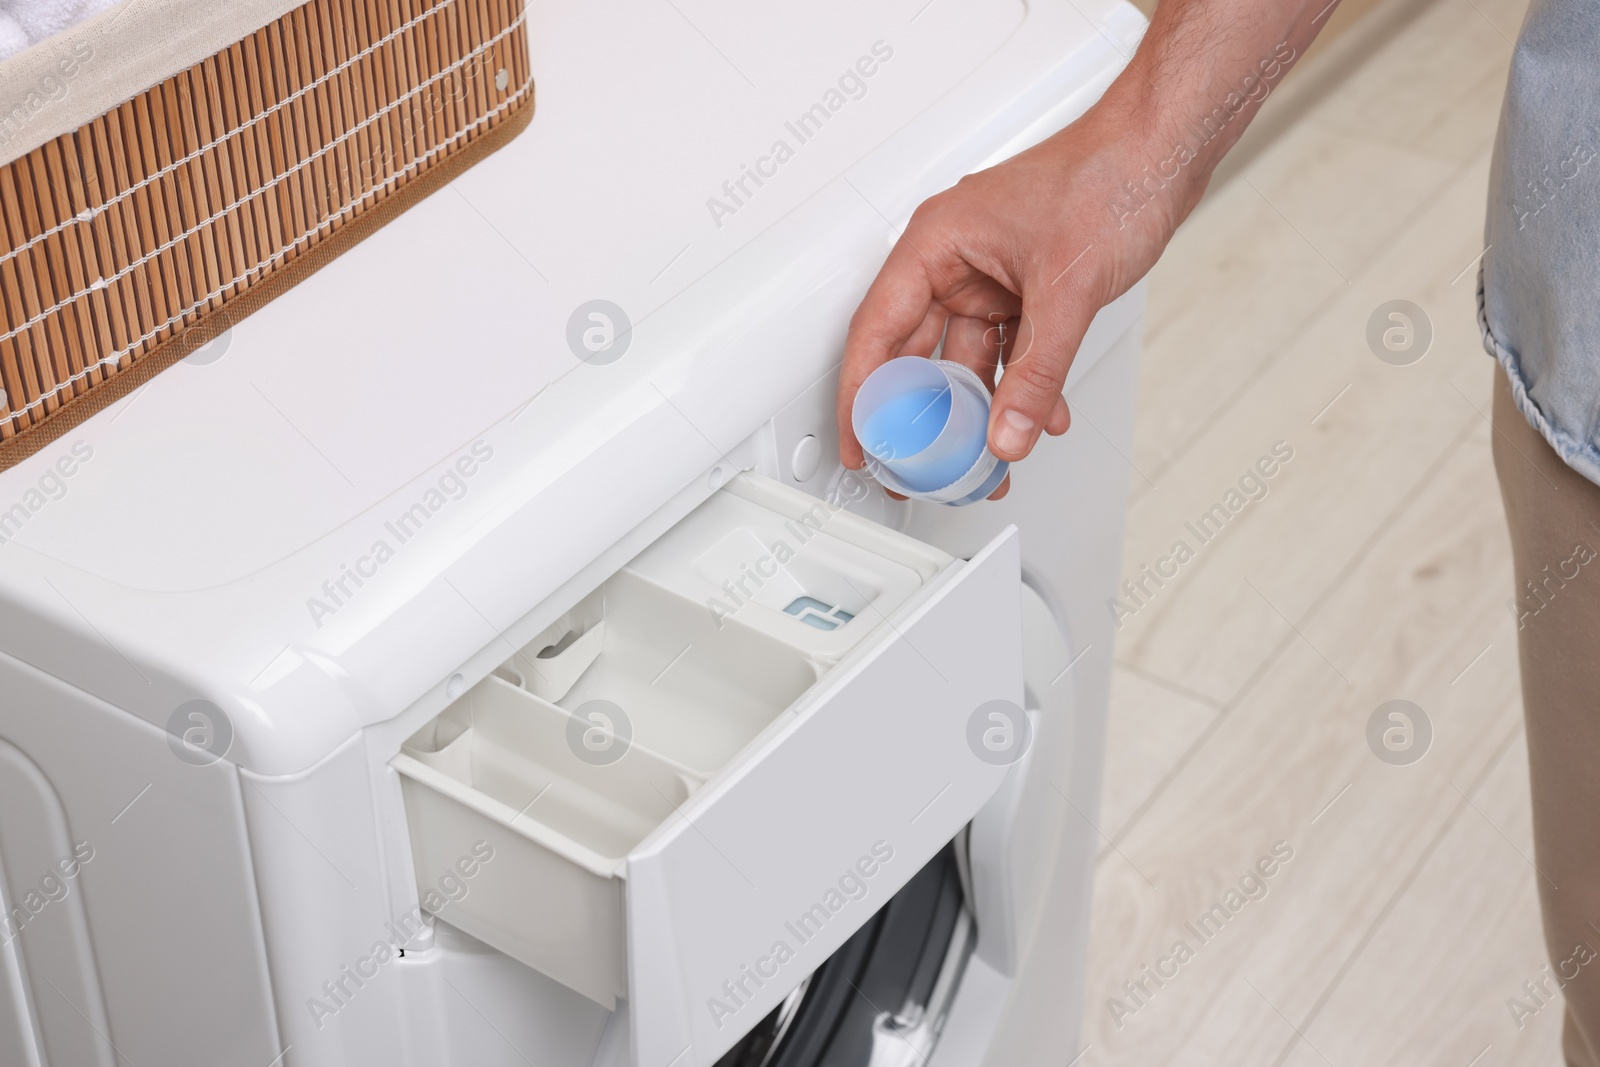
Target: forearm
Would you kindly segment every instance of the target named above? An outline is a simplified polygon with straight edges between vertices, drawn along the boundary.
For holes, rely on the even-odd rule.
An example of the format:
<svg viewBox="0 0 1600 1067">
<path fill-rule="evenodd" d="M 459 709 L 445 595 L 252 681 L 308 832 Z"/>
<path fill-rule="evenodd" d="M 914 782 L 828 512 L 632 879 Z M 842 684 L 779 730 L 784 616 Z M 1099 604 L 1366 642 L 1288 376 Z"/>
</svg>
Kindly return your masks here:
<svg viewBox="0 0 1600 1067">
<path fill-rule="evenodd" d="M 1108 90 L 1098 110 L 1127 133 L 1141 140 L 1145 166 L 1127 177 L 1111 212 L 1122 224 L 1158 204 L 1174 229 L 1203 191 L 1213 169 L 1244 132 L 1264 101 L 1326 23 L 1338 0 L 1161 0 L 1133 60 Z"/>
</svg>

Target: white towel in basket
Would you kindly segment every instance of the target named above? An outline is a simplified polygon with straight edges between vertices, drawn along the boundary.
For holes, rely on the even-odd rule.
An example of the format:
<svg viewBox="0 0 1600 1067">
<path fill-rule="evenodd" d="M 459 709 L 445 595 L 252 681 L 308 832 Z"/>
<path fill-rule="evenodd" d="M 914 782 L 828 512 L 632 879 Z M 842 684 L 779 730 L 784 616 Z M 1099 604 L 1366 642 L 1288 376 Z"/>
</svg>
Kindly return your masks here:
<svg viewBox="0 0 1600 1067">
<path fill-rule="evenodd" d="M 16 19 L 11 15 L 8 7 L 0 6 L 0 60 L 26 49 L 30 43 L 28 36 Z"/>
<path fill-rule="evenodd" d="M 121 0 L 0 0 L 0 59 L 12 55 L 115 5 Z"/>
</svg>

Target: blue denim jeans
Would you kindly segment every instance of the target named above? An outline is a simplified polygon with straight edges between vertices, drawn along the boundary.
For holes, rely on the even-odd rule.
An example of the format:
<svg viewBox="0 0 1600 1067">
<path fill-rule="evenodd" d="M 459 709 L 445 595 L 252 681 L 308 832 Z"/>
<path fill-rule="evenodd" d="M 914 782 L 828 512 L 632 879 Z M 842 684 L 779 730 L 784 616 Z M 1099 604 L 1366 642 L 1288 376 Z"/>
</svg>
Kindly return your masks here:
<svg viewBox="0 0 1600 1067">
<path fill-rule="evenodd" d="M 1595 0 L 1532 0 L 1514 55 L 1492 163 L 1486 233 L 1487 250 L 1480 273 L 1480 326 L 1486 347 L 1507 372 L 1516 406 L 1565 462 L 1589 480 L 1600 484 L 1600 241 L 1600 4 Z"/>
</svg>

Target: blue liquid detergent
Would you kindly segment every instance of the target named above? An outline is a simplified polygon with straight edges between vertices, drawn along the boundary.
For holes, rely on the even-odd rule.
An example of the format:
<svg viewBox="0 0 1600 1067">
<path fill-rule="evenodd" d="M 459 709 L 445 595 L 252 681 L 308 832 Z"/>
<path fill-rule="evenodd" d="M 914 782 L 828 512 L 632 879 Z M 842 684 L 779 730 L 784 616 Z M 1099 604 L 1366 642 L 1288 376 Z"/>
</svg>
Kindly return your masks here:
<svg viewBox="0 0 1600 1067">
<path fill-rule="evenodd" d="M 952 401 L 950 388 L 918 388 L 890 399 L 866 419 L 864 444 L 875 458 L 885 462 L 914 456 L 932 444 L 948 421 Z"/>
</svg>

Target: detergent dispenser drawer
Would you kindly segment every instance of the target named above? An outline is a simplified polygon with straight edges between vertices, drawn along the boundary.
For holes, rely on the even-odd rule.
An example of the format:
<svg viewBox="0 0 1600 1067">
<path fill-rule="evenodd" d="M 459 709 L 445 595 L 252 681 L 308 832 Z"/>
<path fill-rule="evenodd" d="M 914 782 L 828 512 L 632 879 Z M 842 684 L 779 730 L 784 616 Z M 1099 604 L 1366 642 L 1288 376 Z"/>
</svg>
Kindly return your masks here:
<svg viewBox="0 0 1600 1067">
<path fill-rule="evenodd" d="M 962 560 L 778 483 L 745 474 L 721 490 L 408 740 L 392 763 L 401 776 L 422 904 L 456 926 L 608 1007 L 627 999 L 637 1067 L 693 1067 L 712 1063 L 832 953 L 961 829 L 999 786 L 1008 759 L 987 742 L 1022 700 L 1020 565 L 1016 530 L 1010 527 L 970 560 Z M 464 861 L 474 869 L 470 893 L 453 902 L 439 892 L 439 872 Z"/>
</svg>

